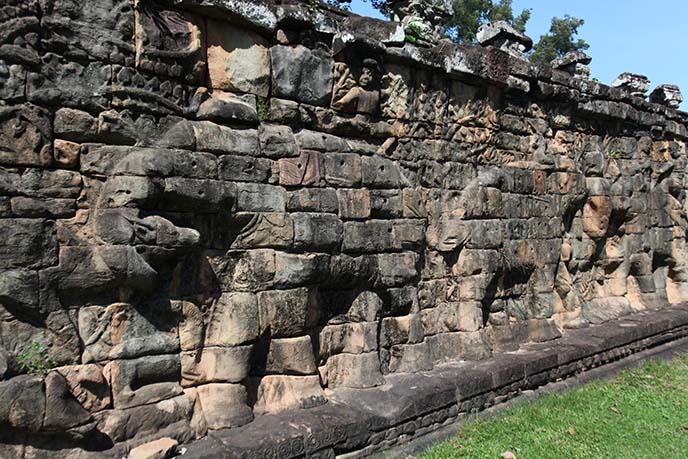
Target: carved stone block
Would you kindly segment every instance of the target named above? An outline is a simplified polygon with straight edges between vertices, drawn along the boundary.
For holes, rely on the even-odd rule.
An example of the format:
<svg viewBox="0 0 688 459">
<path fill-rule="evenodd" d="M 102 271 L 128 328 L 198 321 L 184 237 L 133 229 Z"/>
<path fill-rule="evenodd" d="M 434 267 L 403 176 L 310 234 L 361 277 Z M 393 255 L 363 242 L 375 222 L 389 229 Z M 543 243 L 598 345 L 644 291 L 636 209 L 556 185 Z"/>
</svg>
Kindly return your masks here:
<svg viewBox="0 0 688 459">
<path fill-rule="evenodd" d="M 319 185 L 323 178 L 323 164 L 319 152 L 315 151 L 303 151 L 298 158 L 290 158 L 280 159 L 278 162 L 280 172 L 279 177 L 280 185 L 286 186 L 313 185 Z"/>
<path fill-rule="evenodd" d="M 194 84 L 202 84 L 205 76 L 205 57 L 206 37 L 204 20 L 200 16 L 186 11 L 165 9 L 150 0 L 137 0 L 135 19 L 136 23 L 135 45 L 136 49 L 136 67 L 148 72 L 169 77 Z"/>
</svg>

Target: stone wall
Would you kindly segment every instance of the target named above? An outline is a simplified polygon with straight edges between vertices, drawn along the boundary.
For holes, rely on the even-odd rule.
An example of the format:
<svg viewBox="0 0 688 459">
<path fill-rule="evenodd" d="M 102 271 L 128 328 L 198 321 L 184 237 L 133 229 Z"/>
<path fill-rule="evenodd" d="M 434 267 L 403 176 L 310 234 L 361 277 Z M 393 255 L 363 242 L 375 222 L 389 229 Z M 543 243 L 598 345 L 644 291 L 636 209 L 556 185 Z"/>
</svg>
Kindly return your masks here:
<svg viewBox="0 0 688 459">
<path fill-rule="evenodd" d="M 97 0 L 6 0 L 0 10 L 0 344 L 0 457 L 121 457 L 129 448 L 166 435 L 185 442 L 214 430 L 244 426 L 259 416 L 333 403 L 339 392 L 385 385 L 394 373 L 417 373 L 460 360 L 484 360 L 531 342 L 558 342 L 563 332 L 684 301 L 688 295 L 686 264 L 685 168 L 688 115 L 623 91 L 530 62 L 492 47 L 462 47 L 443 40 L 424 47 L 410 43 L 401 26 L 311 5 L 233 0 Z"/>
</svg>

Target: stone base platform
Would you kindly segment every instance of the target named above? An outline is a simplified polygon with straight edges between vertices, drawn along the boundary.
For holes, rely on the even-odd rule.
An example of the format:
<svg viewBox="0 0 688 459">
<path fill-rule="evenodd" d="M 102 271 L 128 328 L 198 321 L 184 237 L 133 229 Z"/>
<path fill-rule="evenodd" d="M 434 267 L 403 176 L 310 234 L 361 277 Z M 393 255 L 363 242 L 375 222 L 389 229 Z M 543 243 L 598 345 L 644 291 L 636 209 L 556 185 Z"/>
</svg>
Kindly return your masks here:
<svg viewBox="0 0 688 459">
<path fill-rule="evenodd" d="M 210 432 L 206 438 L 187 445 L 184 459 L 290 458 L 353 458 L 366 457 L 437 431 L 462 420 L 467 414 L 481 411 L 504 403 L 524 392 L 533 390 L 553 382 L 560 381 L 640 352 L 688 336 L 688 305 L 682 304 L 633 315 L 608 323 L 577 330 L 571 330 L 555 341 L 523 345 L 518 351 L 499 354 L 490 359 L 477 362 L 459 362 L 442 365 L 426 372 L 386 376 L 386 385 L 369 389 L 340 389 L 328 391 L 329 403 L 314 408 L 258 417 L 254 422 L 239 428 Z"/>
</svg>

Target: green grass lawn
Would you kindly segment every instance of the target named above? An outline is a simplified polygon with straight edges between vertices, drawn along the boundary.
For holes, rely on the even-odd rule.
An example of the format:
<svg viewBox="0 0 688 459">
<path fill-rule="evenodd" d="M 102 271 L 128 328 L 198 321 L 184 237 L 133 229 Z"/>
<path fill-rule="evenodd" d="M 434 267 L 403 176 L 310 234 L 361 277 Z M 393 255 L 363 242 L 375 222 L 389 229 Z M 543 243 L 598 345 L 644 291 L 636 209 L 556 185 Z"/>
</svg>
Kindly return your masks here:
<svg viewBox="0 0 688 459">
<path fill-rule="evenodd" d="M 420 459 L 500 459 L 506 451 L 512 452 L 517 459 L 688 459 L 688 355 L 671 362 L 652 362 L 639 369 L 623 372 L 615 380 L 594 382 L 565 393 L 545 396 L 534 402 L 517 405 L 502 416 L 466 424 L 458 435 L 421 455 Z"/>
</svg>

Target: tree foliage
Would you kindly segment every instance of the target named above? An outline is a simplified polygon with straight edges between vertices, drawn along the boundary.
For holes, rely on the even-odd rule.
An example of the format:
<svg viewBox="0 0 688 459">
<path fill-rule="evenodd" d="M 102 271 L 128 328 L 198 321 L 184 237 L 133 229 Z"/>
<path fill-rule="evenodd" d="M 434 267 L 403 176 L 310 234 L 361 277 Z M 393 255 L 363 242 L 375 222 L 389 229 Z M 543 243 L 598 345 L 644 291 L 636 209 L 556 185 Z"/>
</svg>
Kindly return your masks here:
<svg viewBox="0 0 688 459">
<path fill-rule="evenodd" d="M 576 18 L 566 14 L 563 18 L 553 17 L 549 33 L 541 36 L 533 51 L 529 57 L 532 62 L 548 64 L 553 60 L 571 51 L 584 50 L 590 47 L 583 39 L 575 39 L 579 29 L 584 23 L 583 19 Z"/>
</svg>

